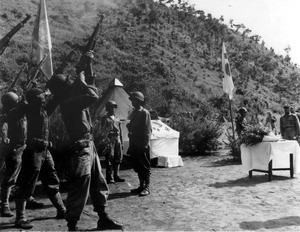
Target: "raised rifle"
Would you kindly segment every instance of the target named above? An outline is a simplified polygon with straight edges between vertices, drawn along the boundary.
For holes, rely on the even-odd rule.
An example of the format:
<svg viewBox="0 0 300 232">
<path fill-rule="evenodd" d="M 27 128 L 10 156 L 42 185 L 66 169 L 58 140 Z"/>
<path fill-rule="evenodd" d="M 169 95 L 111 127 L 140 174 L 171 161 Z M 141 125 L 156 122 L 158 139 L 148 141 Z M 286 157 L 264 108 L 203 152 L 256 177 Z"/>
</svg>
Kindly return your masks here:
<svg viewBox="0 0 300 232">
<path fill-rule="evenodd" d="M 12 91 L 18 82 L 21 76 L 21 75 L 23 72 L 26 66 L 26 64 L 24 64 L 20 70 L 18 74 L 15 78 L 13 82 L 10 87 L 9 86 L 8 92 Z"/>
<path fill-rule="evenodd" d="M 62 74 L 64 70 L 68 63 L 69 61 L 70 63 L 71 59 L 75 52 L 72 50 L 67 56 L 64 60 L 55 71 L 54 70 L 53 76 L 58 74 Z"/>
<path fill-rule="evenodd" d="M 0 55 L 2 54 L 8 45 L 10 41 L 10 40 L 12 37 L 13 36 L 18 32 L 31 17 L 31 15 L 29 14 L 27 14 L 25 19 L 18 24 L 5 35 L 0 41 Z"/>
<path fill-rule="evenodd" d="M 25 87 L 25 91 L 27 91 L 32 88 L 33 83 L 36 79 L 39 73 L 40 69 L 44 62 L 47 56 L 47 54 L 44 54 L 43 58 L 42 59 L 39 63 L 35 70 L 34 74 L 28 81 Z"/>
<path fill-rule="evenodd" d="M 77 66 L 77 70 L 80 72 L 81 71 L 85 71 L 85 75 L 90 79 L 86 81 L 89 84 L 93 84 L 88 82 L 92 82 L 94 74 L 93 76 L 92 66 L 88 67 L 88 65 L 91 65 L 87 62 L 87 58 L 85 57 L 85 53 L 92 50 L 93 51 L 97 42 L 97 38 L 100 31 L 102 27 L 102 23 L 104 18 L 104 15 L 102 14 L 92 34 L 89 39 L 87 44 L 84 49 L 79 62 Z"/>
</svg>

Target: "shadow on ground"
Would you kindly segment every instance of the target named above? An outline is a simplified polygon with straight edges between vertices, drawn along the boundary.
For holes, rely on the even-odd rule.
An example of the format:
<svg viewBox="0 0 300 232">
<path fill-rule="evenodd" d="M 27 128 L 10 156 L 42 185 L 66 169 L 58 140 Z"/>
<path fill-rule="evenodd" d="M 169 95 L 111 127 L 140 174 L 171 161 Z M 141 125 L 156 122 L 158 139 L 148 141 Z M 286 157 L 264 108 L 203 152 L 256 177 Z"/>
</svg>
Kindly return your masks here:
<svg viewBox="0 0 300 232">
<path fill-rule="evenodd" d="M 238 186 L 243 187 L 251 187 L 256 185 L 261 184 L 268 182 L 268 176 L 266 175 L 256 175 L 258 176 L 253 176 L 251 179 L 248 177 L 241 178 L 224 182 L 217 182 L 213 184 L 210 184 L 209 187 L 221 188 L 228 187 L 234 187 Z M 283 181 L 291 178 L 289 177 L 272 175 L 272 181 Z"/>
<path fill-rule="evenodd" d="M 240 228 L 246 230 L 251 230 L 270 229 L 277 229 L 282 227 L 291 226 L 299 226 L 300 224 L 300 217 L 298 216 L 289 216 L 291 217 L 286 217 L 264 221 L 248 221 L 240 223 Z"/>
</svg>

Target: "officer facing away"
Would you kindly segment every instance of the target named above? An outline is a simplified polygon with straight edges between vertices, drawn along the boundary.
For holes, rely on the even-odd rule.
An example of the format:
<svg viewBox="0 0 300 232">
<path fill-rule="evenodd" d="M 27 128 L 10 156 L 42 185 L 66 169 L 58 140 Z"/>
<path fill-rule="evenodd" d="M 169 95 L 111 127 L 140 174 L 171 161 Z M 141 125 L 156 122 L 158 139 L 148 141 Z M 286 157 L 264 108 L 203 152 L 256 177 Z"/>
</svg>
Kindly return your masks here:
<svg viewBox="0 0 300 232">
<path fill-rule="evenodd" d="M 137 193 L 141 196 L 146 196 L 150 194 L 150 188 L 149 190 L 151 169 L 150 150 L 150 138 L 152 130 L 151 125 L 151 120 L 150 113 L 142 106 L 144 102 L 144 95 L 140 92 L 132 92 L 129 98 L 132 102 L 134 109 L 130 117 L 130 123 L 127 125 L 129 133 L 129 147 L 127 152 L 131 157 L 132 162 L 134 171 L 138 174 L 139 182 L 139 187 L 130 191 L 133 193 Z"/>
<path fill-rule="evenodd" d="M 67 199 L 67 209 L 66 218 L 69 231 L 78 230 L 77 225 L 89 195 L 91 196 L 94 211 L 98 213 L 99 219 L 97 225 L 97 230 L 116 229 L 123 229 L 121 225 L 109 218 L 105 210 L 107 204 L 107 200 L 109 192 L 107 184 L 101 170 L 100 160 L 95 147 L 92 134 L 92 123 L 88 107 L 95 103 L 99 98 L 96 87 L 86 84 L 84 72 L 80 72 L 74 83 L 70 82 L 65 76 L 60 74 L 52 77 L 48 82 L 47 86 L 59 103 L 62 117 L 70 142 L 70 147 L 71 153 L 68 160 L 69 161 L 68 180 L 70 186 Z"/>
<path fill-rule="evenodd" d="M 122 161 L 122 151 L 123 147 L 122 132 L 121 126 L 119 118 L 115 116 L 115 112 L 117 108 L 116 102 L 112 101 L 108 101 L 106 104 L 106 108 L 107 114 L 101 118 L 101 131 L 103 142 L 105 147 L 103 152 L 106 158 L 106 180 L 108 184 L 118 182 L 124 182 L 124 179 L 120 178 L 119 173 L 120 165 Z"/>
</svg>

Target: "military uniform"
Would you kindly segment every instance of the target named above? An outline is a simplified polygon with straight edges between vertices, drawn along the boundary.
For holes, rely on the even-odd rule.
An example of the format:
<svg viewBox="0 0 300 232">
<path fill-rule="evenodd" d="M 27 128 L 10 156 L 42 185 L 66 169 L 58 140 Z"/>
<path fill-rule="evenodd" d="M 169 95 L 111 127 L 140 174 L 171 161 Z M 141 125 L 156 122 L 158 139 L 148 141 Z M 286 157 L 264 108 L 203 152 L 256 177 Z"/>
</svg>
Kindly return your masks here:
<svg viewBox="0 0 300 232">
<path fill-rule="evenodd" d="M 283 139 L 292 140 L 294 140 L 296 136 L 299 136 L 300 134 L 300 129 L 299 131 L 300 126 L 299 125 L 299 121 L 296 115 L 289 113 L 291 114 L 286 114 L 281 117 L 280 120 L 280 129 L 281 135 Z"/>
<path fill-rule="evenodd" d="M 24 150 L 26 146 L 25 144 L 27 136 L 27 120 L 25 115 L 14 114 L 15 109 L 12 109 L 6 113 L 6 116 L 2 125 L 2 129 L 3 139 L 8 141 L 6 144 L 3 140 L 1 152 L 4 155 L 5 159 L 6 168 L 4 174 L 4 178 L 1 185 L 1 216 L 13 216 L 12 212 L 9 209 L 9 198 L 12 186 L 16 183 L 19 174 L 21 169 L 22 159 L 22 155 Z"/>
<path fill-rule="evenodd" d="M 246 118 L 239 115 L 236 119 L 236 128 L 237 134 L 240 138 L 242 132 L 244 131 L 246 124 L 247 126 L 247 122 Z"/>
<path fill-rule="evenodd" d="M 152 129 L 151 126 L 151 120 L 150 113 L 145 109 L 142 106 L 138 109 L 134 109 L 130 117 L 130 123 L 128 124 L 129 138 L 129 148 L 127 153 L 131 156 L 134 171 L 137 173 L 140 181 L 140 186 L 137 191 L 140 191 L 146 188 L 149 192 L 149 187 L 151 170 L 150 149 L 150 138 Z"/>
<path fill-rule="evenodd" d="M 100 214 L 104 212 L 104 209 L 107 204 L 107 200 L 109 192 L 107 184 L 101 170 L 100 162 L 94 143 L 92 135 L 92 123 L 88 107 L 98 100 L 98 96 L 93 87 L 89 86 L 82 86 L 81 92 L 77 93 L 75 91 L 62 101 L 60 105 L 62 118 L 64 122 L 70 141 L 71 152 L 68 159 L 69 161 L 68 179 L 70 188 L 67 199 L 67 211 L 66 218 L 69 228 L 74 228 L 79 220 L 89 195 L 91 196 L 92 202 L 94 207 L 94 211 Z"/>
<path fill-rule="evenodd" d="M 114 115 L 109 115 L 107 114 L 101 118 L 101 132 L 104 144 L 105 144 L 104 152 L 103 152 L 106 158 L 106 180 L 108 183 L 120 180 L 124 180 L 119 177 L 118 172 L 118 168 L 120 165 L 122 161 L 123 156 L 122 151 L 122 143 L 123 145 L 122 136 L 122 132 L 119 118 Z M 113 168 L 114 170 L 114 177 L 113 174 Z"/>
<path fill-rule="evenodd" d="M 26 115 L 28 123 L 26 147 L 23 154 L 22 167 L 16 186 L 15 200 L 16 202 L 16 226 L 22 228 L 27 229 L 32 227 L 26 219 L 25 214 L 26 199 L 28 199 L 33 193 L 39 177 L 46 192 L 50 200 L 57 210 L 57 214 L 56 218 L 61 219 L 65 217 L 65 209 L 59 190 L 59 181 L 52 156 L 48 149 L 51 144 L 49 140 L 49 115 L 53 112 L 57 104 L 53 101 L 49 101 L 47 105 L 37 106 L 30 103 L 22 108 L 22 112 Z M 43 91 L 37 89 L 33 89 L 32 92 L 38 94 Z"/>
</svg>

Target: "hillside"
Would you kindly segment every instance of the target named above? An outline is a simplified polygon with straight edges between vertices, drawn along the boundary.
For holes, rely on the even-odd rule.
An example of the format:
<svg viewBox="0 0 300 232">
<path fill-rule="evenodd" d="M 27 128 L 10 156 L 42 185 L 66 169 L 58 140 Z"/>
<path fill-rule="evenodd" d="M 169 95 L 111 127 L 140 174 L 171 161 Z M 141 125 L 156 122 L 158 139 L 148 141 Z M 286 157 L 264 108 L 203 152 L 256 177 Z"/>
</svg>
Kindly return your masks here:
<svg viewBox="0 0 300 232">
<path fill-rule="evenodd" d="M 159 115 L 168 117 L 176 112 L 195 112 L 201 110 L 208 102 L 227 117 L 227 98 L 222 91 L 221 50 L 222 41 L 225 41 L 236 89 L 233 105 L 234 109 L 245 104 L 254 114 L 264 114 L 267 109 L 271 109 L 276 112 L 280 112 L 282 103 L 287 102 L 293 104 L 298 101 L 300 75 L 297 66 L 290 63 L 288 57 L 277 56 L 272 49 L 264 48 L 264 42 L 260 40 L 259 35 L 251 35 L 250 29 L 234 24 L 230 26 L 223 24 L 223 20 L 214 18 L 211 14 L 196 10 L 181 0 L 179 4 L 175 4 L 171 1 L 133 0 L 104 0 L 100 1 L 92 0 L 52 0 L 47 2 L 48 14 L 53 48 L 52 52 L 54 68 L 58 66 L 62 60 L 73 48 L 77 52 L 71 64 L 65 70 L 65 74 L 75 76 L 74 67 L 80 56 L 80 52 L 97 23 L 99 14 L 105 13 L 103 29 L 95 50 L 94 70 L 97 75 L 96 84 L 102 93 L 113 78 L 118 77 L 124 85 L 126 91 L 139 90 L 145 93 L 148 107 L 157 110 Z M 3 92 L 17 74 L 24 63 L 30 63 L 31 37 L 39 0 L 22 1 L 14 0 L 2 0 L 0 19 L 0 37 L 4 36 L 9 30 L 24 18 L 26 13 L 32 14 L 32 18 L 12 39 L 10 45 L 1 56 L 0 63 L 0 84 Z M 27 75 L 23 75 L 21 80 L 25 81 Z M 42 77 L 40 83 L 45 82 Z M 163 2 L 169 2 L 168 6 Z"/>
</svg>

